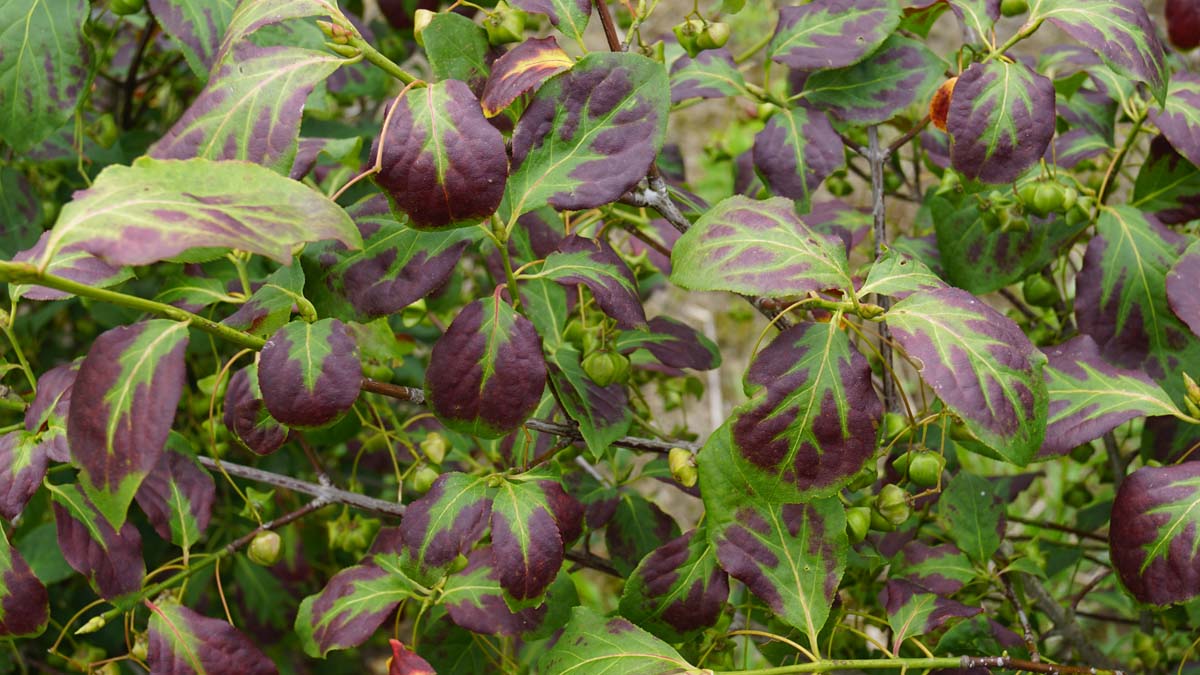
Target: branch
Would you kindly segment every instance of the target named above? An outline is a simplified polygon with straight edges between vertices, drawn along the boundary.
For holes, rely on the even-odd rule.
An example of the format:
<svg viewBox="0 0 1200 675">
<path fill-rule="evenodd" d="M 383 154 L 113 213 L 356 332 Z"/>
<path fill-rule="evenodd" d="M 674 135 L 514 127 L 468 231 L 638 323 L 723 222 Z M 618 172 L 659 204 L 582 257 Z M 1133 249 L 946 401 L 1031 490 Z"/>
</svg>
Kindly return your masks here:
<svg viewBox="0 0 1200 675">
<path fill-rule="evenodd" d="M 1074 666 L 1036 662 L 1004 656 L 993 657 L 973 656 L 954 657 L 854 659 L 824 659 L 794 665 L 734 671 L 712 671 L 717 675 L 787 675 L 795 673 L 819 673 L 848 670 L 904 669 L 909 670 L 989 668 L 1055 675 L 1125 675 L 1124 671 L 1086 666 Z"/>
<path fill-rule="evenodd" d="M 883 254 L 887 243 L 885 216 L 884 164 L 889 154 L 880 147 L 877 126 L 870 126 L 868 130 L 869 145 L 867 155 L 871 170 L 873 230 L 875 259 L 879 260 Z M 894 359 L 890 329 L 885 320 L 879 323 L 880 342 L 879 349 L 884 364 L 885 376 L 881 378 L 884 398 L 884 411 L 890 411 L 896 409 L 898 402 L 898 393 L 894 379 L 885 373 L 894 373 Z M 876 303 L 886 311 L 892 305 L 889 296 L 876 294 Z"/>
<path fill-rule="evenodd" d="M 1037 648 L 1037 640 L 1027 615 L 1017 596 L 1012 584 L 1007 575 L 1001 574 L 1000 579 L 1006 598 L 1015 610 L 1019 622 L 1022 627 L 1024 640 L 1034 662 L 1040 662 L 1041 658 Z"/>
<path fill-rule="evenodd" d="M 1037 578 L 1029 574 L 1019 573 L 1019 579 L 1036 606 L 1050 619 L 1068 644 L 1072 647 L 1082 660 L 1110 670 L 1117 669 L 1117 664 L 1098 650 L 1092 639 L 1085 635 L 1081 628 L 1074 620 L 1045 589 Z M 1055 671 L 1033 671 L 1037 672 L 1057 672 Z M 1070 671 L 1083 673 L 1088 671 Z"/>
<path fill-rule="evenodd" d="M 218 461 L 206 456 L 196 458 L 202 466 L 238 477 L 314 496 L 328 503 L 335 503 L 348 505 L 388 516 L 403 517 L 405 510 L 404 504 L 378 499 L 328 486 L 303 481 L 292 477 L 226 461 Z"/>
</svg>

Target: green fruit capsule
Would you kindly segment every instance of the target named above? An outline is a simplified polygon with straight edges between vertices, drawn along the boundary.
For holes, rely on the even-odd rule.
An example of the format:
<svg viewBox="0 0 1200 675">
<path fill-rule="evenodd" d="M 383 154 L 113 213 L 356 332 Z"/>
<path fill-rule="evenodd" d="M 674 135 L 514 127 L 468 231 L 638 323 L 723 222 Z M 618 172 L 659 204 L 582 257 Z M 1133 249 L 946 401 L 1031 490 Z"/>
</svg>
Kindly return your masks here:
<svg viewBox="0 0 1200 675">
<path fill-rule="evenodd" d="M 826 180 L 826 186 L 831 194 L 837 197 L 841 197 L 849 195 L 854 190 L 849 181 L 845 178 L 837 176 L 832 176 Z"/>
<path fill-rule="evenodd" d="M 923 451 L 914 454 L 909 462 L 908 471 L 908 477 L 911 482 L 922 487 L 932 487 L 937 485 L 940 481 L 945 465 L 945 458 L 937 452 Z"/>
<path fill-rule="evenodd" d="M 846 509 L 847 532 L 851 543 L 856 543 L 862 541 L 867 535 L 870 529 L 872 512 L 870 508 L 866 507 L 852 507 Z"/>
<path fill-rule="evenodd" d="M 694 58 L 701 50 L 698 44 L 698 39 L 705 27 L 705 23 L 701 20 L 697 19 L 691 19 L 675 26 L 673 30 L 680 44 L 685 50 L 689 56 Z"/>
<path fill-rule="evenodd" d="M 602 387 L 615 383 L 624 383 L 628 381 L 630 370 L 630 363 L 628 358 L 621 354 L 611 351 L 598 351 L 588 355 L 582 362 L 582 367 L 589 378 Z"/>
<path fill-rule="evenodd" d="M 270 566 L 275 564 L 281 556 L 282 548 L 282 539 L 278 533 L 269 530 L 258 533 L 253 539 L 248 547 L 247 554 L 251 561 L 262 566 Z"/>
<path fill-rule="evenodd" d="M 1079 484 L 1074 484 L 1063 494 L 1063 503 L 1075 508 L 1081 508 L 1092 502 L 1092 495 L 1085 485 Z"/>
<path fill-rule="evenodd" d="M 118 16 L 122 16 L 134 14 L 140 11 L 144 6 L 144 0 L 110 0 L 109 7 L 112 12 Z"/>
<path fill-rule="evenodd" d="M 1031 210 L 1037 190 L 1040 184 L 1038 181 L 1031 181 L 1024 184 L 1018 189 L 1017 196 L 1020 203 Z"/>
<path fill-rule="evenodd" d="M 727 23 L 719 22 L 713 22 L 706 25 L 701 31 L 696 39 L 696 45 L 699 50 L 703 50 L 716 49 L 724 46 L 728 41 L 730 34 L 730 29 Z"/>
<path fill-rule="evenodd" d="M 489 44 L 495 46 L 522 41 L 525 27 L 525 16 L 524 12 L 510 8 L 506 3 L 499 3 L 494 11 L 486 17 L 483 23 L 488 37 Z"/>
<path fill-rule="evenodd" d="M 1065 193 L 1065 188 L 1061 185 L 1055 182 L 1043 182 L 1038 186 L 1033 199 L 1033 205 L 1035 212 L 1043 216 L 1061 209 L 1064 203 Z"/>
<path fill-rule="evenodd" d="M 668 463 L 672 475 L 683 487 L 693 487 L 698 479 L 698 472 L 696 467 L 693 453 L 685 448 L 674 447 L 670 450 L 668 456 Z"/>
<path fill-rule="evenodd" d="M 420 494 L 426 493 L 440 474 L 437 470 L 429 466 L 421 466 L 415 473 L 412 478 L 413 490 Z"/>
<path fill-rule="evenodd" d="M 420 447 L 423 453 L 430 462 L 440 465 L 444 459 L 447 451 L 449 448 L 449 444 L 445 436 L 437 432 L 428 432 L 424 440 L 420 441 Z"/>
<path fill-rule="evenodd" d="M 1066 186 L 1063 190 L 1063 201 L 1061 207 L 1061 211 L 1070 211 L 1076 204 L 1079 198 L 1079 193 L 1074 187 Z"/>
<path fill-rule="evenodd" d="M 874 509 L 882 518 L 894 527 L 903 523 L 912 515 L 907 499 L 907 494 L 903 488 L 894 484 L 887 484 L 881 489 L 875 500 Z"/>
<path fill-rule="evenodd" d="M 1000 6 L 1000 12 L 1005 17 L 1015 17 L 1025 14 L 1029 8 L 1027 0 L 1002 0 Z"/>
<path fill-rule="evenodd" d="M 906 416 L 900 413 L 890 411 L 884 414 L 883 422 L 884 438 L 889 440 L 898 436 L 908 429 L 908 422 Z"/>
<path fill-rule="evenodd" d="M 1032 306 L 1041 307 L 1052 307 L 1057 304 L 1059 297 L 1058 290 L 1054 283 L 1044 276 L 1039 274 L 1028 277 L 1023 283 L 1022 290 L 1025 301 Z"/>
</svg>

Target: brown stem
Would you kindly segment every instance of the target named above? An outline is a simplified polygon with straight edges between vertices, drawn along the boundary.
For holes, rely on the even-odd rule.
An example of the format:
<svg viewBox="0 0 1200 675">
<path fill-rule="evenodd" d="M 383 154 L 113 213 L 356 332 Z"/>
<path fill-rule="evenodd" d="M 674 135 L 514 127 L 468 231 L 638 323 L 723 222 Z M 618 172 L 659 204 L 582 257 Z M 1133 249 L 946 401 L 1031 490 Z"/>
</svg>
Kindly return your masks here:
<svg viewBox="0 0 1200 675">
<path fill-rule="evenodd" d="M 1040 662 L 1041 658 L 1037 646 L 1037 639 L 1023 606 L 1019 600 L 1008 575 L 1000 575 L 1000 579 L 1006 598 L 1014 609 L 1023 631 L 1023 638 L 1034 662 Z"/>
<path fill-rule="evenodd" d="M 605 0 L 594 0 L 594 4 L 599 15 L 610 50 L 614 52 L 618 52 L 622 51 L 621 44 L 614 22 Z"/>
<path fill-rule="evenodd" d="M 231 475 L 318 497 L 328 503 L 340 503 L 389 516 L 402 517 L 405 511 L 403 504 L 378 499 L 328 486 L 311 483 L 288 476 L 226 461 L 218 461 L 206 456 L 199 456 L 198 460 L 201 465 L 217 470 L 222 470 Z"/>
<path fill-rule="evenodd" d="M 138 84 L 138 74 L 143 56 L 157 29 L 158 25 L 152 14 L 150 20 L 143 30 L 139 42 L 132 58 L 126 78 L 123 85 L 123 93 L 121 113 L 121 127 L 127 130 L 131 128 L 134 121 L 133 101 Z"/>
<path fill-rule="evenodd" d="M 927 114 L 904 134 L 889 145 L 885 152 L 885 156 L 889 157 L 895 153 L 920 133 L 929 123 L 932 118 Z"/>
<path fill-rule="evenodd" d="M 869 147 L 867 157 L 871 167 L 872 209 L 875 259 L 879 260 L 883 255 L 887 242 L 885 215 L 884 165 L 887 155 L 881 151 L 877 127 L 873 126 L 868 128 Z M 898 406 L 898 392 L 894 379 L 886 374 L 894 371 L 894 361 L 890 329 L 885 321 L 880 321 L 878 330 L 880 334 L 880 353 L 882 357 L 885 373 L 882 379 L 885 412 L 895 410 Z M 886 311 L 891 305 L 891 299 L 887 296 L 876 294 L 876 303 Z"/>
<path fill-rule="evenodd" d="M 1044 673 L 1052 675 L 1099 675 L 1103 673 L 1110 673 L 1114 675 L 1124 675 L 1124 671 L 1109 668 L 1103 669 L 1091 666 L 1076 666 L 1047 663 L 1003 656 L 993 657 L 964 657 L 962 659 L 962 669 L 983 668 L 993 668 L 1034 673 Z"/>
<path fill-rule="evenodd" d="M 565 558 L 581 566 L 599 571 L 618 578 L 623 578 L 623 575 L 608 561 L 586 551 L 582 552 L 569 551 L 565 553 Z"/>
<path fill-rule="evenodd" d="M 1108 540 L 1106 536 L 1100 535 L 1095 533 L 1053 523 L 1044 522 L 1032 519 L 1028 519 L 1019 516 L 1007 515 L 1009 521 L 1032 526 L 1044 529 L 1048 529 L 1071 534 L 1082 539 L 1087 539 L 1102 542 L 1107 546 Z"/>
</svg>

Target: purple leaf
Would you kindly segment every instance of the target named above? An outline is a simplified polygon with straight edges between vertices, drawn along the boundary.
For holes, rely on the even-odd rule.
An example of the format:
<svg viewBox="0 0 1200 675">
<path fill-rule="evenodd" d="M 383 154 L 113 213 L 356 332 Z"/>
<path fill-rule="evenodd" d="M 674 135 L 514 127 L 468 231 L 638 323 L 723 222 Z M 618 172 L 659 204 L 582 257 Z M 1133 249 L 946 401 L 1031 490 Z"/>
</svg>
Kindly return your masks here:
<svg viewBox="0 0 1200 675">
<path fill-rule="evenodd" d="M 277 675 L 278 671 L 274 663 L 260 651 L 255 642 L 224 620 L 209 618 L 174 602 L 162 602 L 155 606 L 147 601 L 152 610 L 148 627 L 149 637 L 147 661 L 154 675 L 191 675 L 197 673 L 238 673 L 242 675 Z"/>
<path fill-rule="evenodd" d="M 236 7 L 236 3 L 214 2 L 189 2 L 177 0 L 148 0 L 149 9 L 168 35 L 174 39 L 195 75 L 202 79 L 208 77 L 223 36 Z"/>
<path fill-rule="evenodd" d="M 953 618 L 968 618 L 982 613 L 983 609 L 979 607 L 970 607 L 956 601 L 937 596 L 903 579 L 889 579 L 880 594 L 879 601 L 888 613 L 888 618 L 893 634 L 893 651 L 898 653 L 905 640 L 935 631 Z"/>
<path fill-rule="evenodd" d="M 436 675 L 432 666 L 415 652 L 406 648 L 399 640 L 391 639 L 389 641 L 393 654 L 388 667 L 388 675 Z"/>
<path fill-rule="evenodd" d="M 10 545 L 6 535 L 0 527 L 0 638 L 32 637 L 41 634 L 47 625 L 49 617 L 49 597 L 45 586 L 35 575 L 20 553 Z"/>
<path fill-rule="evenodd" d="M 1200 539 L 1200 462 L 1189 462 L 1165 467 L 1144 467 L 1127 476 L 1118 489 L 1112 508 L 1109 542 L 1113 564 L 1124 586 L 1141 602 L 1162 605 L 1186 601 L 1200 594 L 1200 556 L 1197 552 Z"/>
<path fill-rule="evenodd" d="M 617 320 L 619 327 L 629 329 L 646 326 L 646 319 L 639 294 L 636 279 L 624 261 L 604 239 L 593 239 L 573 234 L 561 241 L 556 252 L 548 256 L 538 276 L 551 279 L 562 284 L 585 284 L 592 293 L 597 303 L 605 313 Z"/>
<path fill-rule="evenodd" d="M 718 566 L 715 552 L 704 530 L 693 530 L 660 546 L 643 559 L 627 581 L 620 602 L 620 613 L 643 628 L 669 642 L 676 643 L 689 640 L 702 630 L 715 625 L 729 596 L 728 575 Z"/>
<path fill-rule="evenodd" d="M 340 570 L 319 593 L 306 597 L 301 603 L 295 621 L 295 629 L 307 654 L 316 657 L 324 657 L 329 651 L 357 646 L 369 639 L 402 601 L 415 596 L 417 590 L 413 582 L 401 569 L 397 554 L 380 553 L 369 556 L 362 564 Z"/>
<path fill-rule="evenodd" d="M 1196 111 L 1200 103 L 1200 76 L 1184 71 L 1172 74 L 1165 105 L 1149 111 L 1149 121 L 1158 128 L 1174 148 L 1194 165 L 1200 164 L 1200 114 Z"/>
<path fill-rule="evenodd" d="M 263 402 L 273 418 L 284 424 L 299 427 L 319 427 L 334 421 L 350 410 L 359 395 L 362 379 L 362 369 L 357 346 L 345 325 L 336 319 L 324 319 L 314 323 L 292 322 L 277 331 L 267 342 L 260 354 L 258 373 Z"/>
<path fill-rule="evenodd" d="M 885 122 L 913 104 L 927 102 L 942 80 L 946 64 L 919 41 L 894 34 L 865 60 L 846 68 L 819 71 L 808 77 L 801 93 L 805 102 L 812 107 L 823 110 L 842 121 L 858 125 L 867 125 Z"/>
<path fill-rule="evenodd" d="M 491 71 L 480 98 L 483 111 L 486 117 L 495 117 L 519 97 L 536 89 L 547 79 L 572 67 L 575 63 L 558 45 L 553 36 L 544 38 L 530 38 L 510 50 L 492 64 Z"/>
<path fill-rule="evenodd" d="M 492 507 L 492 496 L 485 479 L 449 471 L 439 476 L 426 494 L 409 505 L 401 527 L 403 531 L 403 557 L 401 561 L 405 573 L 421 584 L 432 584 L 442 577 L 456 557 L 468 553 L 487 531 Z"/>
<path fill-rule="evenodd" d="M 564 558 L 564 543 L 545 493 L 537 482 L 506 482 L 497 488 L 492 507 L 491 520 L 491 538 L 498 583 L 516 601 L 532 600 L 540 597 L 557 576 Z"/>
<path fill-rule="evenodd" d="M 1166 289 L 1169 306 L 1176 316 L 1187 325 L 1196 336 L 1200 336 L 1200 283 L 1200 242 L 1192 242 L 1166 276 Z"/>
<path fill-rule="evenodd" d="M 904 545 L 901 551 L 901 565 L 898 570 L 903 579 L 940 596 L 948 596 L 956 593 L 977 577 L 977 572 L 965 555 L 952 544 L 945 544 L 930 546 L 920 541 L 912 541 Z"/>
<path fill-rule="evenodd" d="M 226 389 L 224 404 L 223 423 L 237 441 L 253 452 L 260 455 L 268 455 L 279 449 L 288 439 L 289 430 L 272 417 L 263 404 L 261 391 L 258 384 L 257 365 L 250 365 L 238 371 L 231 377 Z"/>
<path fill-rule="evenodd" d="M 1152 140 L 1146 160 L 1138 172 L 1130 205 L 1153 213 L 1163 223 L 1168 225 L 1177 224 L 1200 218 L 1200 170 L 1175 150 L 1163 135 L 1159 135 Z"/>
<path fill-rule="evenodd" d="M 132 277 L 132 271 L 127 268 L 112 266 L 84 250 L 82 245 L 73 245 L 65 248 L 55 256 L 45 271 L 95 288 L 105 288 L 115 285 Z M 10 294 L 15 299 L 25 298 L 37 301 L 47 301 L 58 300 L 74 297 L 70 293 L 42 286 L 17 284 L 10 286 Z M 35 245 L 31 248 L 17 253 L 13 258 L 13 262 L 34 262 L 43 257 L 51 232 L 43 232 Z"/>
<path fill-rule="evenodd" d="M 814 0 L 805 5 L 781 8 L 777 29 L 768 46 L 767 55 L 773 60 L 796 70 L 807 71 L 850 66 L 866 58 L 890 36 L 900 23 L 900 9 L 896 0 Z"/>
<path fill-rule="evenodd" d="M 186 550 L 196 544 L 209 522 L 215 497 L 215 485 L 213 479 L 196 461 L 189 441 L 179 433 L 172 433 L 158 463 L 142 483 L 136 495 L 137 502 L 159 535 Z"/>
<path fill-rule="evenodd" d="M 47 446 L 38 442 L 35 435 L 23 430 L 19 430 L 0 435 L 0 505 L 0 516 L 13 521 L 20 514 L 28 502 L 40 487 L 48 465 Z"/>
<path fill-rule="evenodd" d="M 701 333 L 683 323 L 665 316 L 659 316 L 649 321 L 647 330 L 623 331 L 617 341 L 616 346 L 618 350 L 626 353 L 639 348 L 645 348 L 663 365 L 678 368 L 688 368 L 698 370 L 710 370 L 719 367 L 721 359 L 717 345 Z"/>
<path fill-rule="evenodd" d="M 145 575 L 141 536 L 132 523 L 126 522 L 116 531 L 76 485 L 67 484 L 50 486 L 57 531 L 58 545 L 67 563 L 78 572 L 83 574 L 101 597 L 111 599 L 138 591 Z"/>
<path fill-rule="evenodd" d="M 726 48 L 702 51 L 694 58 L 684 55 L 675 60 L 670 70 L 671 103 L 675 104 L 691 98 L 711 99 L 737 95 L 745 93 L 745 81 L 732 56 Z"/>
<path fill-rule="evenodd" d="M 26 431 L 39 435 L 39 441 L 49 444 L 46 450 L 48 459 L 58 462 L 69 462 L 70 457 L 66 434 L 66 427 L 72 391 L 79 368 L 80 360 L 54 367 L 40 376 L 37 383 L 37 392 L 25 415 L 25 425 Z"/>
<path fill-rule="evenodd" d="M 753 148 L 754 164 L 774 194 L 798 201 L 802 209 L 809 203 L 812 194 L 831 173 L 845 165 L 845 155 L 842 142 L 825 113 L 807 108 L 801 105 L 772 115 L 765 128 L 756 135 Z"/>
<path fill-rule="evenodd" d="M 553 25 L 559 30 L 582 44 L 583 35 L 588 23 L 592 10 L 591 2 L 587 0 L 513 0 L 512 5 L 528 12 L 545 14 Z"/>
<path fill-rule="evenodd" d="M 501 572 L 496 560 L 497 554 L 490 545 L 471 552 L 467 566 L 447 579 L 441 598 L 448 614 L 454 623 L 473 632 L 485 635 L 513 636 L 522 635 L 531 640 L 547 635 L 562 627 L 566 620 L 564 610 L 579 603 L 573 583 L 568 575 L 561 573 L 548 588 L 546 601 L 536 606 L 525 606 L 515 609 L 507 604 L 500 585 Z"/>
</svg>

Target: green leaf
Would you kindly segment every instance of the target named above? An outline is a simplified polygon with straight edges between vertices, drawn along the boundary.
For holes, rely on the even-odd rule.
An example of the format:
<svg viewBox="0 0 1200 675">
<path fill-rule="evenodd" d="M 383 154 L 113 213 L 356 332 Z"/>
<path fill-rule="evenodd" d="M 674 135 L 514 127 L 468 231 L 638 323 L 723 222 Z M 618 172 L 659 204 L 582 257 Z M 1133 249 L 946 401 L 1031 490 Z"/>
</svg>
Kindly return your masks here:
<svg viewBox="0 0 1200 675">
<path fill-rule="evenodd" d="M 559 31 L 572 38 L 582 46 L 584 33 L 589 21 L 592 11 L 591 3 L 587 0 L 514 0 L 511 4 L 526 11 L 545 14 Z"/>
<path fill-rule="evenodd" d="M 627 580 L 620 602 L 621 614 L 643 628 L 672 643 L 686 642 L 696 637 L 699 632 L 715 624 L 728 598 L 729 588 L 727 574 L 718 566 L 715 550 L 703 527 L 661 545 L 643 559 Z"/>
<path fill-rule="evenodd" d="M 882 46 L 866 59 L 850 67 L 819 71 L 808 78 L 801 93 L 804 101 L 846 122 L 858 125 L 869 125 L 885 122 L 915 103 L 925 104 L 942 81 L 946 64 L 920 42 L 893 34 Z"/>
<path fill-rule="evenodd" d="M 701 493 L 704 501 L 709 537 L 722 567 L 733 577 L 742 582 L 782 620 L 799 629 L 808 637 L 811 648 L 817 648 L 819 634 L 829 615 L 846 562 L 848 544 L 844 509 L 836 497 L 814 499 L 802 504 L 779 502 L 745 479 L 733 459 L 733 448 L 728 423 L 713 433 L 698 457 Z"/>
<path fill-rule="evenodd" d="M 945 287 L 945 283 L 922 262 L 890 247 L 871 267 L 866 280 L 858 292 L 860 299 L 871 293 L 886 295 L 906 294 Z"/>
<path fill-rule="evenodd" d="M 114 265 L 150 264 L 202 248 L 239 249 L 263 255 L 285 264 L 290 263 L 294 245 L 331 238 L 356 248 L 362 244 L 360 234 L 347 214 L 331 200 L 304 185 L 259 166 L 243 162 L 216 162 L 204 159 L 166 160 L 140 158 L 130 167 L 112 165 L 101 172 L 90 189 L 75 193 L 75 199 L 63 207 L 38 265 L 48 265 L 68 246 L 76 245 Z"/>
<path fill-rule="evenodd" d="M 1047 396 L 1043 373 L 1046 357 L 1035 348 L 1017 325 L 977 298 L 960 289 L 948 288 L 913 294 L 895 304 L 886 316 L 893 336 L 914 364 L 919 374 L 945 404 L 959 416 L 973 434 L 1007 461 L 1023 467 L 1031 460 L 1042 443 L 1046 426 Z"/>
<path fill-rule="evenodd" d="M 419 587 L 405 572 L 396 554 L 377 554 L 369 558 L 362 564 L 344 569 L 330 579 L 322 591 L 303 600 L 296 615 L 295 630 L 306 653 L 315 657 L 324 657 L 329 651 L 357 646 L 368 639 L 379 627 L 401 601 L 417 595 Z"/>
<path fill-rule="evenodd" d="M 1200 169 L 1181 155 L 1165 138 L 1160 136 L 1152 140 L 1147 158 L 1138 171 L 1129 205 L 1155 214 L 1165 225 L 1191 220 L 1200 214 Z"/>
<path fill-rule="evenodd" d="M 602 387 L 588 378 L 581 366 L 581 356 L 574 346 L 564 343 L 552 349 L 548 344 L 546 356 L 548 366 L 549 380 L 556 397 L 569 417 L 579 423 L 579 429 L 593 458 L 600 459 L 613 441 L 627 434 L 634 418 L 628 407 L 628 395 L 622 385 L 616 383 Z"/>
<path fill-rule="evenodd" d="M 624 576 L 629 576 L 644 557 L 664 542 L 676 538 L 680 533 L 676 521 L 655 504 L 639 494 L 628 490 L 620 490 L 613 517 L 606 523 L 605 540 L 613 566 Z"/>
<path fill-rule="evenodd" d="M 570 621 L 553 648 L 544 654 L 538 662 L 538 670 L 548 675 L 605 675 L 613 673 L 622 673 L 628 675 L 660 675 L 695 672 L 695 668 L 685 660 L 671 646 L 622 618 L 607 619 L 593 610 L 582 606 L 573 609 Z"/>
<path fill-rule="evenodd" d="M 17 152 L 23 152 L 44 139 L 68 120 L 88 82 L 87 71 L 91 48 L 82 30 L 89 13 L 89 4 L 84 0 L 0 0 L 0 101 L 0 137 Z"/>
<path fill-rule="evenodd" d="M 672 65 L 670 71 L 671 101 L 673 105 L 692 98 L 708 99 L 742 95 L 746 93 L 744 77 L 739 70 L 731 54 L 724 49 L 702 51 L 694 59 L 685 55 L 678 58 Z"/>
<path fill-rule="evenodd" d="M 263 282 L 234 313 L 222 320 L 222 324 L 265 338 L 281 328 L 288 323 L 294 305 L 307 310 L 308 318 L 315 319 L 315 312 L 304 297 L 305 274 L 301 265 L 294 264 L 281 267 L 266 278 Z"/>
<path fill-rule="evenodd" d="M 490 49 L 486 32 L 481 26 L 464 16 L 451 12 L 437 14 L 422 33 L 424 49 L 434 76 L 439 81 L 453 79 L 465 82 L 478 97 L 481 93 L 490 71 L 489 57 Z"/>
<path fill-rule="evenodd" d="M 177 48 L 181 51 L 194 74 L 202 80 L 207 79 L 226 29 L 239 3 L 235 0 L 147 0 L 151 10 L 166 34 L 172 38 Z"/>
<path fill-rule="evenodd" d="M 770 297 L 792 296 L 830 289 L 840 289 L 848 293 L 853 287 L 847 267 L 845 248 L 840 240 L 812 231 L 795 214 L 792 200 L 780 198 L 758 201 L 741 196 L 735 196 L 724 200 L 705 213 L 673 246 L 671 282 L 691 290 L 723 290 Z"/>
<path fill-rule="evenodd" d="M 977 565 L 986 566 L 999 547 L 1001 539 L 1000 530 L 1005 508 L 996 499 L 994 484 L 979 476 L 963 471 L 956 475 L 944 490 L 938 502 L 938 514 L 952 541 Z"/>
<path fill-rule="evenodd" d="M 965 26 L 973 31 L 976 40 L 987 40 L 990 35 L 996 21 L 999 17 L 999 3 L 995 0 L 950 0 L 949 4 Z"/>
</svg>

